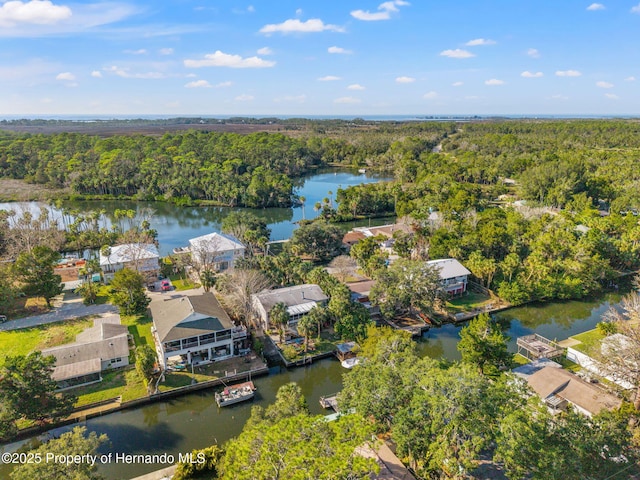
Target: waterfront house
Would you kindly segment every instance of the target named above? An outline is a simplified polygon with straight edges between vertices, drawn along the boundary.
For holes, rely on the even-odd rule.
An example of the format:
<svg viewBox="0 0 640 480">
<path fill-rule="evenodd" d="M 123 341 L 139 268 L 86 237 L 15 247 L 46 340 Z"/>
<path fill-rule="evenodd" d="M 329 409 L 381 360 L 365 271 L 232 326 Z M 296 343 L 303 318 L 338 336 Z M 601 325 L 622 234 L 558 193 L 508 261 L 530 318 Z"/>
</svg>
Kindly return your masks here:
<svg viewBox="0 0 640 480">
<path fill-rule="evenodd" d="M 214 295 L 208 292 L 196 295 L 184 296 L 163 301 L 155 301 L 150 306 L 153 322 L 152 332 L 161 366 L 165 368 L 172 357 L 179 363 L 206 363 L 231 357 L 240 354 L 247 347 L 247 332 L 245 327 L 235 326 Z"/>
<path fill-rule="evenodd" d="M 276 304 L 283 303 L 287 307 L 287 311 L 289 315 L 289 325 L 292 326 L 296 325 L 299 319 L 306 314 L 317 305 L 324 305 L 329 300 L 317 284 L 305 284 L 296 286 L 264 291 L 257 294 L 252 295 L 252 304 L 257 315 L 261 326 L 265 330 L 269 328 L 269 312 Z"/>
<path fill-rule="evenodd" d="M 42 356 L 53 355 L 57 360 L 51 377 L 58 383 L 59 388 L 67 388 L 102 381 L 101 371 L 129 365 L 129 335 L 127 326 L 121 325 L 119 315 L 111 315 L 111 316 L 94 319 L 94 326 L 83 331 L 76 336 L 76 342 L 42 350 Z"/>
<path fill-rule="evenodd" d="M 386 225 L 370 227 L 357 227 L 347 233 L 343 238 L 342 242 L 345 247 L 349 248 L 363 239 L 369 237 L 380 237 L 380 249 L 390 252 L 394 243 L 394 233 L 401 232 L 412 234 L 414 230 L 406 223 L 395 223 Z"/>
<path fill-rule="evenodd" d="M 147 282 L 157 279 L 160 271 L 158 249 L 155 244 L 136 243 L 112 246 L 102 250 L 100 253 L 100 265 L 106 282 L 112 281 L 115 272 L 127 268 L 134 270 L 142 274 Z"/>
<path fill-rule="evenodd" d="M 468 277 L 471 273 L 468 269 L 455 259 L 451 258 L 446 259 L 440 259 L 427 261 L 427 264 L 437 269 L 439 273 L 441 281 L 441 284 L 447 294 L 454 295 L 458 295 L 463 293 L 467 290 Z"/>
<path fill-rule="evenodd" d="M 209 267 L 214 271 L 219 272 L 229 270 L 234 268 L 236 260 L 244 257 L 245 251 L 245 246 L 232 236 L 214 232 L 209 234 L 194 238 L 189 240 L 189 246 L 180 248 L 174 249 L 174 253 L 179 254 L 190 254 L 193 262 L 198 269 Z"/>
<path fill-rule="evenodd" d="M 597 414 L 603 410 L 612 410 L 621 406 L 621 399 L 609 394 L 599 387 L 585 381 L 574 374 L 564 369 L 550 366 L 544 366 L 527 378 L 527 383 L 539 396 L 552 412 L 565 410 L 569 405 L 578 412 L 590 417 Z"/>
</svg>

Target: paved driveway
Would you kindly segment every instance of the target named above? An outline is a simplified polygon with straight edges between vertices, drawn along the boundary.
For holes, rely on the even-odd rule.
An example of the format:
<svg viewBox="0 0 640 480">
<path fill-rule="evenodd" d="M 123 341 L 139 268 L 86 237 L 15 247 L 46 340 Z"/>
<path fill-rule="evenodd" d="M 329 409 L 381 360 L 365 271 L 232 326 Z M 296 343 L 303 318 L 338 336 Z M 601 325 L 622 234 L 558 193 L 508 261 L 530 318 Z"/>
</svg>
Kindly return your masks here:
<svg viewBox="0 0 640 480">
<path fill-rule="evenodd" d="M 52 311 L 45 314 L 37 315 L 11 320 L 4 323 L 0 323 L 0 331 L 7 331 L 63 321 L 76 318 L 107 313 L 118 313 L 118 307 L 109 304 L 93 305 L 84 305 L 80 297 L 73 295 L 74 296 L 63 295 L 62 301 L 54 302 L 54 307 Z"/>
</svg>

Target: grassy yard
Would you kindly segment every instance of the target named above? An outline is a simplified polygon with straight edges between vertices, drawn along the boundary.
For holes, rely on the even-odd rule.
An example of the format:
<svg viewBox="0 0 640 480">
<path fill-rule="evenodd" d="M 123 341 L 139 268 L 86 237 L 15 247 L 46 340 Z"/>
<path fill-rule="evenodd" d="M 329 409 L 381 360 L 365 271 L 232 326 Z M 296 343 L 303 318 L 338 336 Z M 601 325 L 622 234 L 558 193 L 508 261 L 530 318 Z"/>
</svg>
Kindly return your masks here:
<svg viewBox="0 0 640 480">
<path fill-rule="evenodd" d="M 35 350 L 39 350 L 68 343 L 75 341 L 75 336 L 85 329 L 93 325 L 92 316 L 68 321 L 22 329 L 3 332 L 0 332 L 0 359 L 4 359 L 7 356 L 26 355 Z"/>
<path fill-rule="evenodd" d="M 154 343 L 153 337 L 151 331 L 152 324 L 152 319 L 147 316 L 129 315 L 131 316 L 121 316 L 121 324 L 127 325 L 129 332 L 133 337 L 136 346 L 145 345 L 149 345 L 153 347 Z"/>
<path fill-rule="evenodd" d="M 531 362 L 529 359 L 524 356 L 520 354 L 515 354 L 513 357 L 513 363 L 517 366 L 525 365 Z"/>
<path fill-rule="evenodd" d="M 117 397 L 122 395 L 122 401 L 125 402 L 146 396 L 147 390 L 142 380 L 135 369 L 130 369 L 107 372 L 103 372 L 103 381 L 95 384 L 77 388 L 69 391 L 79 396 L 76 406 L 81 406 Z"/>
<path fill-rule="evenodd" d="M 173 275 L 169 277 L 172 284 L 176 291 L 180 291 L 192 289 L 201 287 L 199 283 L 195 283 L 189 279 L 184 279 L 179 275 Z"/>
<path fill-rule="evenodd" d="M 598 329 L 595 329 L 570 337 L 582 343 L 577 344 L 571 347 L 579 351 L 587 354 L 591 353 L 595 349 L 599 349 L 600 343 L 605 337 Z"/>
<path fill-rule="evenodd" d="M 483 306 L 492 301 L 491 297 L 478 293 L 467 291 L 462 296 L 450 299 L 446 305 L 447 309 L 454 313 L 466 312 L 471 311 Z"/>
</svg>

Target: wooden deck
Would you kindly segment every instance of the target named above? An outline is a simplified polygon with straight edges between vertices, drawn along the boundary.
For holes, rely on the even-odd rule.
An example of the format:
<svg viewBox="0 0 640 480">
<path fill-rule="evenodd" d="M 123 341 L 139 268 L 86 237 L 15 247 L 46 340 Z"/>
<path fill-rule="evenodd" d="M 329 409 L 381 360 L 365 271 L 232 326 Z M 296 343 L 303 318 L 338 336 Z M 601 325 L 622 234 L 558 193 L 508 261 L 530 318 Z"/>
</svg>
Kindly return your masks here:
<svg viewBox="0 0 640 480">
<path fill-rule="evenodd" d="M 339 412 L 338 408 L 337 399 L 337 393 L 332 395 L 326 396 L 321 396 L 319 400 L 321 406 L 326 409 L 332 409 L 336 412 Z"/>
</svg>

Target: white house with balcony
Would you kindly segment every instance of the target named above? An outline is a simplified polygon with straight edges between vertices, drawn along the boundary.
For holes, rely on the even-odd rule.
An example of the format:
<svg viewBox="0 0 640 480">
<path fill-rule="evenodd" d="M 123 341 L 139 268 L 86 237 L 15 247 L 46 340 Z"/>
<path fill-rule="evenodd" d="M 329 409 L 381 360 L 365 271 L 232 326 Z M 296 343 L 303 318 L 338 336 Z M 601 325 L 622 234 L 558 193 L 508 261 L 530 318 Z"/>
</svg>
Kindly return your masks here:
<svg viewBox="0 0 640 480">
<path fill-rule="evenodd" d="M 160 364 L 165 369 L 171 358 L 176 363 L 208 363 L 237 355 L 247 347 L 247 329 L 241 326 L 235 326 L 212 293 L 206 293 L 154 302 L 150 305 L 153 321 L 153 334 Z"/>
<path fill-rule="evenodd" d="M 325 305 L 329 298 L 323 292 L 319 286 L 315 284 L 305 284 L 296 286 L 263 291 L 257 294 L 252 295 L 252 305 L 260 320 L 261 326 L 265 330 L 269 328 L 269 314 L 272 308 L 278 303 L 282 303 L 286 306 L 289 317 L 289 326 L 295 326 L 301 317 L 307 314 L 313 308 L 317 305 Z"/>
<path fill-rule="evenodd" d="M 189 240 L 189 246 L 174 249 L 174 253 L 179 254 L 190 254 L 194 263 L 201 267 L 210 266 L 215 271 L 219 272 L 233 269 L 235 265 L 236 260 L 244 257 L 246 249 L 244 245 L 232 236 L 220 233 L 214 232 L 209 234 L 194 238 Z"/>
<path fill-rule="evenodd" d="M 440 259 L 427 261 L 426 263 L 438 270 L 441 281 L 441 284 L 447 294 L 454 295 L 459 295 L 465 292 L 467 288 L 468 276 L 472 273 L 459 262 L 455 259 L 450 258 L 446 259 Z"/>
<path fill-rule="evenodd" d="M 115 272 L 127 268 L 137 271 L 143 275 L 147 281 L 158 277 L 160 270 L 158 249 L 156 245 L 143 243 L 133 243 L 131 244 L 125 244 L 108 247 L 100 251 L 100 266 L 107 283 L 113 279 Z"/>
</svg>

